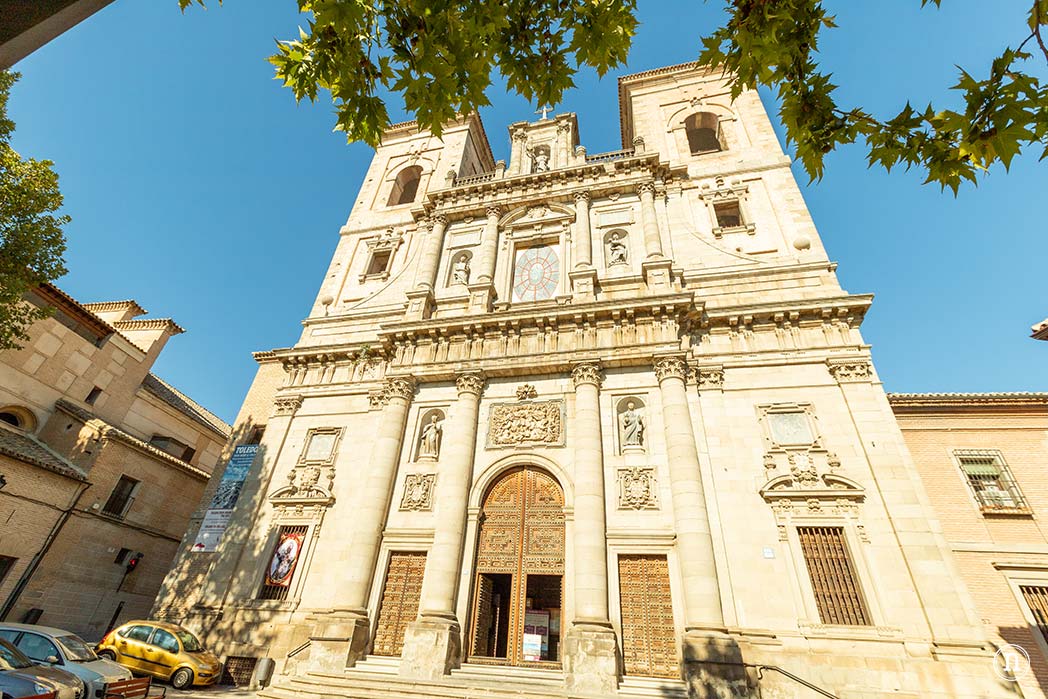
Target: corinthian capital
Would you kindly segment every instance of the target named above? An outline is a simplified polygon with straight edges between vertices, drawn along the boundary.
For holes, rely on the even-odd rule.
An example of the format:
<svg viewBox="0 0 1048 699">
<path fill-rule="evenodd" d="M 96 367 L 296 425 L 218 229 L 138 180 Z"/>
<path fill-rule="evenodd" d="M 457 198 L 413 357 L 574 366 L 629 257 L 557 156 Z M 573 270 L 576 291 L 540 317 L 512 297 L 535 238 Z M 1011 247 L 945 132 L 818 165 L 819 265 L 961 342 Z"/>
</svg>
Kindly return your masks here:
<svg viewBox="0 0 1048 699">
<path fill-rule="evenodd" d="M 502 207 L 495 205 L 490 206 L 486 207 L 486 214 L 488 218 L 493 218 L 498 219 L 502 214 Z"/>
<path fill-rule="evenodd" d="M 573 194 L 574 199 L 577 204 L 584 202 L 587 204 L 591 201 L 591 195 L 589 191 L 578 191 Z"/>
<path fill-rule="evenodd" d="M 601 385 L 603 378 L 602 368 L 598 363 L 592 362 L 588 362 L 575 365 L 572 371 L 572 378 L 575 389 L 584 384 L 592 384 L 598 387 Z"/>
<path fill-rule="evenodd" d="M 688 367 L 684 359 L 680 357 L 668 357 L 655 360 L 654 369 L 657 379 L 661 383 L 664 379 L 673 378 L 677 378 L 684 382 L 687 379 Z"/>
<path fill-rule="evenodd" d="M 655 186 L 653 182 L 643 182 L 637 186 L 637 190 L 640 195 L 650 194 L 654 197 L 655 191 Z"/>
<path fill-rule="evenodd" d="M 400 398 L 409 401 L 413 398 L 416 383 L 414 379 L 408 375 L 404 377 L 395 377 L 387 378 L 384 387 L 383 392 L 387 399 Z"/>
<path fill-rule="evenodd" d="M 442 213 L 435 213 L 430 215 L 430 220 L 433 226 L 446 226 L 448 222 L 448 219 L 446 215 Z"/>
<path fill-rule="evenodd" d="M 456 387 L 459 394 L 467 393 L 478 396 L 482 393 L 485 384 L 485 380 L 483 376 L 477 373 L 466 373 L 457 377 L 456 382 Z"/>
<path fill-rule="evenodd" d="M 283 416 L 294 415 L 302 405 L 303 399 L 299 396 L 289 396 L 287 397 L 279 397 L 275 400 L 274 409 L 275 416 Z"/>
</svg>

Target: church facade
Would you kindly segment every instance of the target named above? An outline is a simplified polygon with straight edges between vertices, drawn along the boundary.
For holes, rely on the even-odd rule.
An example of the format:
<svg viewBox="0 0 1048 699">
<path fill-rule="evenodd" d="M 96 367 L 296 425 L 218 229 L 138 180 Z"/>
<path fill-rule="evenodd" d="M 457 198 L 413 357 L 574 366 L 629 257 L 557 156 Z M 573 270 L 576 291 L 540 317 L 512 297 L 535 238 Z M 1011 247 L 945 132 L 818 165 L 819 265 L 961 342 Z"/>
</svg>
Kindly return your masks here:
<svg viewBox="0 0 1048 699">
<path fill-rule="evenodd" d="M 510 125 L 510 162 L 495 161 L 478 116 L 450 124 L 440 140 L 408 123 L 391 126 L 373 160 L 297 345 L 256 355 L 261 367 L 236 426 L 239 435 L 265 428 L 225 530 L 214 550 L 194 550 L 190 535 L 154 611 L 204 634 L 232 670 L 272 657 L 278 670 L 267 695 L 422 696 L 499 696 L 814 696 L 812 686 L 837 697 L 1012 697 L 1016 686 L 995 672 L 994 648 L 964 587 L 859 331 L 872 297 L 842 290 L 758 96 L 748 90 L 732 101 L 728 82 L 689 64 L 623 77 L 619 82 L 622 151 L 587 154 L 574 113 Z"/>
</svg>

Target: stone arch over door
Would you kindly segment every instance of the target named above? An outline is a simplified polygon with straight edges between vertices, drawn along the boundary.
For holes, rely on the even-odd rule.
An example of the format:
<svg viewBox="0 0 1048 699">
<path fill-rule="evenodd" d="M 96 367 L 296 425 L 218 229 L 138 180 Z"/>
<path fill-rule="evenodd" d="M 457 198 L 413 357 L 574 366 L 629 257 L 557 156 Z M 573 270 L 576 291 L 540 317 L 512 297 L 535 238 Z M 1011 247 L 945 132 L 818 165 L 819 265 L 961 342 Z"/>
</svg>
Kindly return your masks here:
<svg viewBox="0 0 1048 699">
<path fill-rule="evenodd" d="M 533 464 L 523 464 L 504 469 L 486 487 L 482 498 L 476 552 L 471 620 L 467 651 L 470 661 L 525 666 L 559 664 L 565 564 L 565 497 L 559 482 L 546 470 Z"/>
</svg>

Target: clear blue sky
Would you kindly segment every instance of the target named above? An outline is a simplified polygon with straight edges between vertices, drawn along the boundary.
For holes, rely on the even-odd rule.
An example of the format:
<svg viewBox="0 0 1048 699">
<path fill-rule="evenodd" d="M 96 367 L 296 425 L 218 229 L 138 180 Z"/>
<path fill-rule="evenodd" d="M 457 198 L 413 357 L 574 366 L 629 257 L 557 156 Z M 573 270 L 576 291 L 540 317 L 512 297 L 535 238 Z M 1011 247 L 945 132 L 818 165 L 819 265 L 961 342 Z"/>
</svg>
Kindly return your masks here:
<svg viewBox="0 0 1048 699">
<path fill-rule="evenodd" d="M 180 15 L 176 0 L 119 1 L 22 61 L 9 110 L 17 123 L 15 145 L 23 154 L 54 159 L 72 223 L 69 228 L 68 274 L 58 284 L 83 302 L 134 297 L 154 316 L 172 316 L 189 331 L 168 343 L 155 371 L 228 420 L 232 420 L 255 372 L 250 352 L 294 344 L 372 154 L 330 130 L 335 119 L 329 102 L 297 106 L 266 63 L 275 39 L 295 36 L 300 22 L 293 0 L 236 1 Z M 863 328 L 881 376 L 890 391 L 1048 391 L 1048 344 L 1029 339 L 1029 326 L 1048 315 L 1048 244 L 1043 215 L 1048 189 L 1048 165 L 1029 153 L 955 198 L 911 173 L 868 170 L 860 147 L 848 147 L 830 156 L 825 180 L 811 185 L 798 166 L 795 170 L 818 228 L 847 291 L 877 295 Z M 907 100 L 957 105 L 945 88 L 956 81 L 956 63 L 981 77 L 1000 48 L 1023 39 L 1028 0 L 977 1 L 955 0 L 921 11 L 919 0 L 830 2 L 841 28 L 827 33 L 820 51 L 825 66 L 835 74 L 843 104 L 857 102 L 879 114 L 893 113 Z M 627 67 L 600 81 L 585 73 L 557 110 L 578 112 L 584 146 L 592 153 L 618 149 L 616 75 L 689 61 L 697 56 L 699 35 L 721 22 L 721 2 L 641 1 L 641 25 Z M 531 117 L 535 107 L 492 89 L 493 106 L 481 112 L 497 158 L 508 156 L 507 124 Z"/>
</svg>

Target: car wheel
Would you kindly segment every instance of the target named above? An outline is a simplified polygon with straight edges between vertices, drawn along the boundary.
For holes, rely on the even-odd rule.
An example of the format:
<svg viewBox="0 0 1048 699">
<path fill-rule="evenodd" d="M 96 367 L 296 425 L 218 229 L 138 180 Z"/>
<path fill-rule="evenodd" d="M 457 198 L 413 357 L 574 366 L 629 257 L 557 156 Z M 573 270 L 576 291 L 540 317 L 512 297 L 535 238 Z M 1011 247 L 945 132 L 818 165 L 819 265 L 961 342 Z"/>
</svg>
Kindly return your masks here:
<svg viewBox="0 0 1048 699">
<path fill-rule="evenodd" d="M 179 668 L 172 676 L 170 681 L 172 686 L 176 689 L 182 690 L 191 687 L 193 682 L 193 672 L 188 668 Z"/>
<path fill-rule="evenodd" d="M 109 650 L 101 650 L 96 653 L 98 657 L 107 660 L 115 662 L 116 660 L 116 655 L 113 651 Z"/>
</svg>

